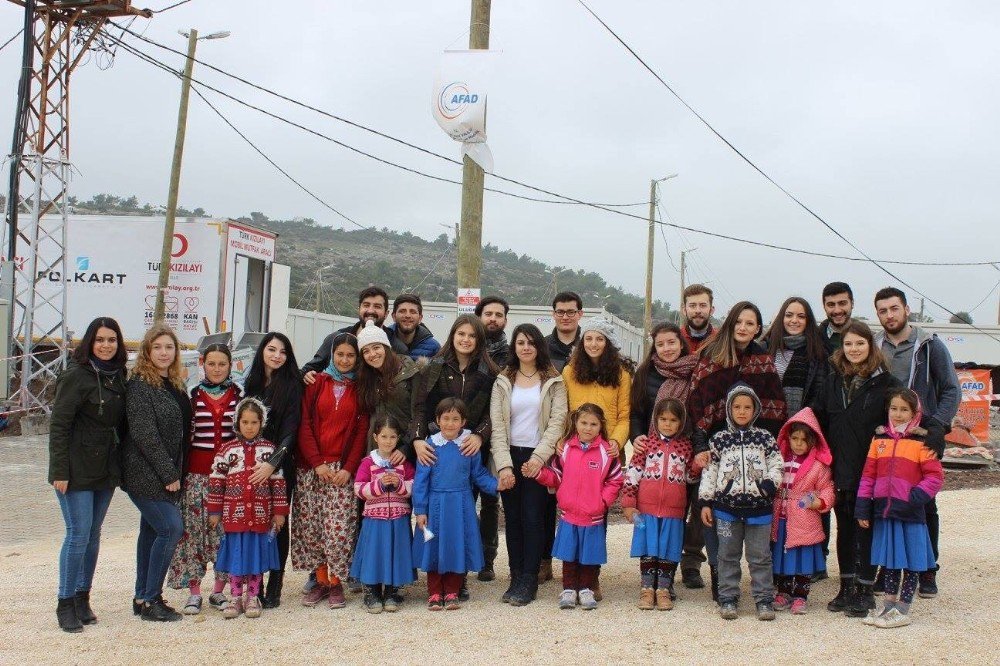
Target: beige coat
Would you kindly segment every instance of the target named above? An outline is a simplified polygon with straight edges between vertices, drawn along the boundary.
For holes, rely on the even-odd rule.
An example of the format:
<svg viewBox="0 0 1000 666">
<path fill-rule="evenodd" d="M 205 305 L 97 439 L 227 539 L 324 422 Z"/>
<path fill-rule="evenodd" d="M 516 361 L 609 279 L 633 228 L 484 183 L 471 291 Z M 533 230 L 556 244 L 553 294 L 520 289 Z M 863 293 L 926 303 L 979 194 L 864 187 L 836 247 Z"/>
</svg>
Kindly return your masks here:
<svg viewBox="0 0 1000 666">
<path fill-rule="evenodd" d="M 555 376 L 543 382 L 541 389 L 541 408 L 538 433 L 538 442 L 533 452 L 544 464 L 555 452 L 555 448 L 562 436 L 568 411 L 566 387 L 561 376 Z M 493 430 L 491 440 L 491 451 L 492 469 L 494 473 L 505 468 L 511 468 L 513 464 L 510 452 L 511 428 L 511 399 L 513 386 L 505 374 L 500 374 L 493 385 L 490 407 L 490 412 Z"/>
</svg>

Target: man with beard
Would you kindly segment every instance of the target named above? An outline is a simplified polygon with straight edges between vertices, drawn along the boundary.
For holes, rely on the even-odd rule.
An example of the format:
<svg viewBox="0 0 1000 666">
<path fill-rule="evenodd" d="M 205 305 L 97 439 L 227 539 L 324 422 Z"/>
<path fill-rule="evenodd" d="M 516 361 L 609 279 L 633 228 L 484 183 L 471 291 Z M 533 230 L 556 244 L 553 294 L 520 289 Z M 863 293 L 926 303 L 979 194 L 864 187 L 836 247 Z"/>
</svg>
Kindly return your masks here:
<svg viewBox="0 0 1000 666">
<path fill-rule="evenodd" d="M 822 304 L 828 318 L 819 324 L 820 332 L 828 358 L 842 345 L 842 333 L 851 322 L 854 302 L 852 288 L 845 282 L 833 282 L 826 285 L 822 292 Z"/>
<path fill-rule="evenodd" d="M 497 296 L 488 296 L 479 302 L 475 309 L 475 315 L 481 319 L 486 330 L 487 352 L 494 363 L 499 368 L 505 367 L 510 354 L 510 349 L 505 334 L 509 305 L 506 300 Z"/>
<path fill-rule="evenodd" d="M 356 324 L 340 329 L 326 336 L 312 359 L 302 367 L 305 384 L 312 384 L 316 373 L 326 369 L 330 362 L 332 342 L 339 333 L 349 333 L 357 336 L 368 320 L 374 321 L 376 325 L 382 327 L 389 338 L 393 352 L 403 355 L 407 354 L 408 350 L 403 342 L 394 336 L 393 331 L 383 325 L 388 312 L 388 297 L 386 292 L 379 287 L 371 286 L 359 292 L 358 320 Z"/>
<path fill-rule="evenodd" d="M 714 334 L 715 330 L 711 323 L 711 318 L 714 312 L 713 293 L 711 289 L 701 284 L 693 284 L 684 289 L 682 306 L 685 322 L 681 329 L 681 334 L 686 342 L 691 354 L 697 353 L 699 347 L 703 344 Z"/>
<path fill-rule="evenodd" d="M 422 300 L 415 294 L 400 294 L 394 299 L 392 309 L 394 324 L 388 327 L 390 342 L 398 341 L 406 347 L 405 354 L 415 361 L 420 359 L 434 356 L 441 346 L 430 331 L 422 322 Z"/>
<path fill-rule="evenodd" d="M 581 297 L 574 292 L 567 291 L 556 294 L 552 304 L 555 327 L 550 335 L 545 338 L 549 351 L 550 358 L 555 369 L 561 373 L 580 337 L 579 323 L 583 315 L 583 306 Z"/>
<path fill-rule="evenodd" d="M 949 431 L 961 400 L 961 391 L 954 365 L 945 344 L 934 334 L 930 334 L 909 322 L 910 311 L 904 292 L 896 288 L 887 287 L 877 291 L 874 301 L 877 315 L 884 330 L 875 336 L 875 343 L 882 351 L 893 375 L 918 395 L 923 415 L 920 423 L 927 431 L 926 445 L 940 458 L 944 449 L 944 434 Z M 936 502 L 933 498 L 925 507 L 927 526 L 935 558 L 938 559 L 939 519 Z M 920 573 L 918 593 L 923 599 L 937 596 L 936 571 L 940 567 L 936 565 L 934 569 Z"/>
</svg>

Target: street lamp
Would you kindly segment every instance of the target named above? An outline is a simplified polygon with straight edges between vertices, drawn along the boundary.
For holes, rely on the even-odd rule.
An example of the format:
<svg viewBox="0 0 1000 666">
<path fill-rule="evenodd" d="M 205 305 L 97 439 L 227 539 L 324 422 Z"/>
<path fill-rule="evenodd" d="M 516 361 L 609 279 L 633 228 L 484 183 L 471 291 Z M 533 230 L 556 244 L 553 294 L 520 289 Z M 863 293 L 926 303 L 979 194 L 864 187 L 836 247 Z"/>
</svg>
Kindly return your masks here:
<svg viewBox="0 0 1000 666">
<path fill-rule="evenodd" d="M 647 353 L 651 342 L 650 338 L 652 327 L 652 305 L 653 299 L 652 294 L 654 249 L 654 238 L 656 203 L 657 203 L 656 190 L 658 183 L 677 177 L 677 172 L 661 178 L 651 180 L 650 185 L 649 218 L 648 228 L 647 257 L 643 330 L 643 354 Z"/>
</svg>

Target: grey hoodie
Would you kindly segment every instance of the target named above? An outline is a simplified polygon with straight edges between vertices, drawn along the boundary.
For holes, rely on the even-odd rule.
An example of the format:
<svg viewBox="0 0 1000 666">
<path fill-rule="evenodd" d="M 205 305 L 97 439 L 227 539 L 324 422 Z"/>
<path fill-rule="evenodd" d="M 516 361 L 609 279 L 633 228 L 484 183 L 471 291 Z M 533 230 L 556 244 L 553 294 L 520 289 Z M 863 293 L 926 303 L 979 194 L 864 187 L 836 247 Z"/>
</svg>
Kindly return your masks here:
<svg viewBox="0 0 1000 666">
<path fill-rule="evenodd" d="M 961 391 L 954 365 L 948 349 L 936 334 L 928 333 L 919 327 L 913 326 L 917 336 L 910 365 L 909 379 L 905 384 L 919 396 L 924 413 L 923 426 L 937 425 L 949 432 L 953 418 L 957 414 L 961 398 Z M 879 331 L 875 337 L 875 345 L 882 350 L 886 339 L 885 331 Z"/>
</svg>

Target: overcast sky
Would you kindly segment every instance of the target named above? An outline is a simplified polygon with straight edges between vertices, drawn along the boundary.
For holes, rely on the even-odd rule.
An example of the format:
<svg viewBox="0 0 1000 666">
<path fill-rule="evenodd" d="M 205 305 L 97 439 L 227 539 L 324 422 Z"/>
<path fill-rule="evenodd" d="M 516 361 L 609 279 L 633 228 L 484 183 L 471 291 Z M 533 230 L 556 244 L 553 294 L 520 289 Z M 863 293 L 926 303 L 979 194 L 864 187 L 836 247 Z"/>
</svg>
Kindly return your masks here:
<svg viewBox="0 0 1000 666">
<path fill-rule="evenodd" d="M 712 2 L 592 0 L 589 4 L 685 99 L 763 169 L 872 256 L 917 261 L 1000 261 L 1000 131 L 1000 4 L 992 2 Z M 651 178 L 679 173 L 661 189 L 667 213 L 681 225 L 838 255 L 854 252 L 740 160 L 627 53 L 575 0 L 508 0 L 493 3 L 491 45 L 502 52 L 489 98 L 488 133 L 497 173 L 584 200 L 627 203 L 646 200 Z M 134 25 L 152 39 L 184 49 L 178 28 L 233 31 L 229 39 L 200 42 L 197 57 L 305 102 L 439 152 L 458 156 L 459 147 L 438 128 L 431 115 L 431 90 L 442 50 L 467 45 L 470 0 L 395 2 L 197 0 Z M 79 171 L 70 193 L 85 198 L 102 191 L 165 203 L 179 92 L 178 80 L 120 51 L 112 69 L 100 70 L 94 58 L 73 75 L 71 160 Z M 385 226 L 432 238 L 459 220 L 461 189 L 382 165 L 220 98 L 220 109 L 280 164 L 336 208 L 366 225 Z M 556 265 L 590 269 L 637 294 L 644 288 L 646 226 L 642 222 L 590 209 L 526 202 L 486 193 L 483 240 Z M 803 294 L 818 308 L 822 285 L 839 278 L 854 286 L 860 315 L 874 317 L 870 294 L 893 281 L 872 265 L 795 255 L 667 229 L 665 238 L 675 265 L 681 249 L 691 248 L 688 279 L 712 285 L 720 311 L 743 297 L 758 302 L 769 320 L 786 295 Z M 226 217 L 259 210 L 272 217 L 308 216 L 338 228 L 346 224 L 279 175 L 192 95 L 180 203 Z M 367 151 L 437 175 L 461 179 L 460 168 L 299 109 L 196 66 L 195 77 Z M 973 309 L 999 281 L 997 269 L 891 266 L 892 271 L 953 311 Z M 19 41 L 0 52 L 0 86 L 9 91 L 7 109 L 0 108 L 0 139 L 8 141 L 19 65 Z M 657 234 L 654 296 L 676 304 L 679 276 Z M 0 39 L 15 33 L 22 19 L 18 6 L 0 7 Z M 972 312 L 977 323 L 996 322 L 996 291 Z M 133 42 L 178 69 L 183 58 Z M 944 311 L 927 302 L 927 314 L 946 321 Z M 173 0 L 147 0 L 152 9 L 167 6 Z M 646 206 L 625 209 L 645 216 Z"/>
</svg>

